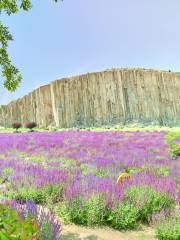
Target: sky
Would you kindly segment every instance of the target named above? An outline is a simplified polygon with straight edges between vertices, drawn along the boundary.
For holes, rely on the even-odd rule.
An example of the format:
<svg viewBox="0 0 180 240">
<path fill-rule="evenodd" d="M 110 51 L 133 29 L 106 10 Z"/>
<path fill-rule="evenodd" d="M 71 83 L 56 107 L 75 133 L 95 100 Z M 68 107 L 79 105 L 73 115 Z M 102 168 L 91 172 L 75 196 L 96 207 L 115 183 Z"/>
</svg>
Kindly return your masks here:
<svg viewBox="0 0 180 240">
<path fill-rule="evenodd" d="M 111 68 L 138 67 L 160 69 L 165 70 L 180 71 L 180 33 L 179 29 L 180 23 L 180 0 L 66 0 L 57 4 L 50 0 L 32 0 L 33 8 L 28 12 L 22 11 L 15 15 L 11 16 L 1 16 L 1 20 L 8 26 L 10 31 L 13 35 L 14 41 L 10 43 L 8 51 L 14 65 L 18 67 L 22 74 L 23 78 L 21 85 L 14 93 L 10 93 L 2 87 L 3 80 L 0 76 L 1 85 L 0 90 L 0 104 L 6 104 L 11 101 L 23 96 L 40 86 L 45 85 L 54 80 L 89 72 L 100 71 Z"/>
</svg>

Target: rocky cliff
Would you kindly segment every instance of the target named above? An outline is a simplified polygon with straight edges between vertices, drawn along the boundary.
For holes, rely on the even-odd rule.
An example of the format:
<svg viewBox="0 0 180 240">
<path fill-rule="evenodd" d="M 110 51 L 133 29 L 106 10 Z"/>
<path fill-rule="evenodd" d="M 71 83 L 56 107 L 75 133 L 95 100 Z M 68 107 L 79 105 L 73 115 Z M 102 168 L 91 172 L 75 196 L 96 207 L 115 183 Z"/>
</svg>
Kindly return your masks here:
<svg viewBox="0 0 180 240">
<path fill-rule="evenodd" d="M 120 123 L 124 123 L 136 120 L 149 122 L 156 121 L 161 124 L 165 124 L 180 119 L 180 73 L 175 73 L 162 71 L 141 69 L 113 69 L 102 72 L 90 73 L 84 75 L 57 80 L 45 86 L 40 87 L 27 95 L 0 108 L 0 126 L 10 127 L 14 121 L 24 122 L 29 121 L 35 121 L 40 127 L 55 126 L 60 127 L 89 126 L 97 126 Z"/>
</svg>

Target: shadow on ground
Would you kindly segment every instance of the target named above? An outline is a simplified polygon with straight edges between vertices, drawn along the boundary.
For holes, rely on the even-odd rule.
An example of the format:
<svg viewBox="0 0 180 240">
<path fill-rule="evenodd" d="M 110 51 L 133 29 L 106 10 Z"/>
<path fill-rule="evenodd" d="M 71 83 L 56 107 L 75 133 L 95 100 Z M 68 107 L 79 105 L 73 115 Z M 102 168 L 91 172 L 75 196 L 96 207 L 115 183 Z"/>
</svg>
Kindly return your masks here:
<svg viewBox="0 0 180 240">
<path fill-rule="evenodd" d="M 62 234 L 61 236 L 61 240 L 98 240 L 97 236 L 93 235 L 92 235 L 85 237 L 82 238 L 81 236 L 80 238 L 78 234 L 74 234 L 70 233 L 68 234 Z"/>
</svg>

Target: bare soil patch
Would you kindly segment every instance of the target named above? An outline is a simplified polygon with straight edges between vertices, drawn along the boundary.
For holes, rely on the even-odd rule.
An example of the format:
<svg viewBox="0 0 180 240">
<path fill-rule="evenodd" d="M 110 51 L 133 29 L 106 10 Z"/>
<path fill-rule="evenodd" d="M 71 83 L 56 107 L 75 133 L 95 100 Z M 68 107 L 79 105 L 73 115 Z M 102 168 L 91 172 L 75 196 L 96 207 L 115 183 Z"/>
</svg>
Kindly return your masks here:
<svg viewBox="0 0 180 240">
<path fill-rule="evenodd" d="M 155 234 L 153 229 L 149 227 L 146 227 L 142 226 L 141 230 L 132 231 L 128 231 L 122 232 L 118 231 L 108 228 L 88 228 L 80 226 L 72 225 L 63 225 L 63 229 L 61 237 L 61 240 L 155 240 Z"/>
</svg>

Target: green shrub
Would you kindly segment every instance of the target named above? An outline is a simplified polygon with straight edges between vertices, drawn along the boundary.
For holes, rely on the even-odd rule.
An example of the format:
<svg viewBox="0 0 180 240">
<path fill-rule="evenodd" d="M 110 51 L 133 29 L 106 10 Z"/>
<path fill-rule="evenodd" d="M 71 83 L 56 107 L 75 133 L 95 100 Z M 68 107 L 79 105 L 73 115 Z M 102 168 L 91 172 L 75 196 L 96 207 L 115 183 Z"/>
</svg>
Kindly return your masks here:
<svg viewBox="0 0 180 240">
<path fill-rule="evenodd" d="M 94 195 L 88 200 L 86 200 L 82 198 L 76 198 L 72 199 L 68 202 L 62 204 L 60 203 L 56 209 L 57 212 L 59 216 L 63 218 L 66 223 L 72 222 L 78 224 L 89 226 L 96 225 L 102 225 L 106 224 L 106 220 L 107 210 L 104 203 L 104 197 L 101 195 L 98 196 Z"/>
<path fill-rule="evenodd" d="M 86 203 L 81 200 L 77 198 L 76 198 L 72 200 L 68 207 L 69 207 L 70 217 L 71 217 L 71 221 L 77 224 L 87 225 L 88 215 L 88 211 Z"/>
<path fill-rule="evenodd" d="M 149 217 L 155 213 L 159 213 L 162 209 L 166 209 L 170 212 L 174 205 L 174 200 L 165 194 L 157 192 L 149 187 L 142 186 L 140 187 L 134 186 L 126 189 L 124 198 L 123 202 L 119 202 L 116 206 L 106 206 L 105 202 L 104 195 L 94 195 L 87 199 L 79 198 L 75 198 L 60 204 L 56 207 L 56 211 L 59 216 L 67 223 L 72 222 L 76 224 L 80 224 L 88 226 L 97 225 L 107 225 L 119 230 L 132 229 L 137 227 L 140 222 L 148 223 Z"/>
<path fill-rule="evenodd" d="M 7 192 L 6 196 L 10 199 L 14 199 L 18 201 L 26 202 L 26 200 L 30 200 L 35 202 L 36 203 L 41 204 L 39 203 L 44 203 L 46 198 L 45 195 L 45 193 L 40 189 L 32 188 L 28 188 L 24 187 L 24 188 L 19 189 L 15 191 L 14 190 L 8 191 L 10 192 Z"/>
<path fill-rule="evenodd" d="M 36 202 L 34 203 L 41 204 L 49 202 L 54 203 L 55 203 L 62 200 L 63 197 L 64 185 L 60 184 L 56 185 L 49 185 L 43 188 L 38 188 L 40 189 L 34 188 L 26 188 L 28 187 L 21 188 L 17 190 L 12 190 L 8 192 L 6 194 L 9 199 L 14 199 L 16 200 L 25 202 L 26 200 L 30 200 Z"/>
<path fill-rule="evenodd" d="M 107 220 L 111 227 L 112 227 L 119 230 L 123 230 L 136 228 L 138 225 L 138 210 L 134 206 L 130 204 L 120 203 L 120 204 L 110 211 L 109 215 Z"/>
<path fill-rule="evenodd" d="M 58 213 L 60 217 L 62 217 L 65 222 L 72 222 L 76 224 L 85 225 L 87 226 L 88 218 L 88 210 L 86 204 L 82 199 L 74 198 L 71 200 L 63 203 L 58 206 Z"/>
<path fill-rule="evenodd" d="M 157 167 L 156 166 L 155 173 L 159 176 L 168 176 L 169 175 L 169 171 L 170 171 L 168 167 L 164 166 L 159 167 L 161 166 Z"/>
<path fill-rule="evenodd" d="M 160 221 L 155 227 L 156 237 L 160 240 L 179 240 L 180 238 L 180 214 L 177 214 L 176 216 L 165 218 L 165 219 Z"/>
<path fill-rule="evenodd" d="M 14 171 L 14 169 L 10 167 L 7 167 L 3 169 L 0 175 L 0 184 L 2 184 L 8 181 L 8 179 Z"/>
<path fill-rule="evenodd" d="M 170 152 L 171 152 L 173 156 L 180 156 L 180 144 L 171 143 L 169 144 L 170 146 Z"/>
<path fill-rule="evenodd" d="M 54 209 L 56 214 L 57 215 L 62 219 L 63 223 L 68 224 L 72 223 L 71 215 L 71 211 L 69 211 L 69 205 L 68 201 L 65 201 L 61 203 L 56 205 Z"/>
<path fill-rule="evenodd" d="M 4 205 L 0 204 L 0 239 L 5 240 L 16 240 L 23 239 L 30 240 L 35 239 L 39 240 L 41 239 L 40 234 L 38 227 L 38 223 L 33 219 L 32 218 L 24 219 L 14 210 L 8 205 Z"/>
<path fill-rule="evenodd" d="M 101 168 L 99 169 L 95 168 L 93 172 L 94 175 L 102 178 L 105 177 L 109 176 L 108 175 L 108 174 L 107 170 Z"/>
<path fill-rule="evenodd" d="M 61 202 L 63 200 L 64 196 L 64 192 L 65 188 L 64 184 L 58 184 L 54 185 L 48 185 L 48 186 L 44 188 L 45 196 L 46 203 L 47 202 L 49 202 L 55 204 L 53 203 Z"/>
<path fill-rule="evenodd" d="M 84 164 L 81 164 L 80 168 L 82 175 L 88 175 L 90 171 L 89 172 L 89 168 L 88 165 Z"/>
<path fill-rule="evenodd" d="M 149 187 L 141 186 L 134 186 L 127 189 L 126 189 L 124 197 L 124 202 L 127 203 L 133 204 L 138 210 L 138 220 L 147 223 L 149 218 L 152 214 L 160 212 L 162 209 L 166 209 L 170 211 L 173 207 L 175 202 L 174 203 L 174 199 L 170 198 L 167 194 L 155 191 L 155 190 Z"/>
<path fill-rule="evenodd" d="M 105 205 L 104 196 L 102 195 L 98 195 L 100 196 L 93 195 L 86 204 L 87 214 L 87 225 L 102 225 L 106 224 L 106 219 L 108 215 L 108 209 Z"/>
<path fill-rule="evenodd" d="M 90 199 L 86 200 L 81 198 L 82 199 L 75 198 L 70 201 L 72 202 L 68 202 L 61 204 L 61 203 L 56 207 L 56 211 L 59 216 L 63 219 L 65 223 L 74 222 L 72 223 L 88 226 L 92 226 L 97 225 L 101 226 L 103 225 L 107 225 L 119 230 L 126 229 L 131 229 L 137 227 L 137 213 L 138 213 L 136 209 L 133 205 L 121 203 L 114 208 L 108 207 L 105 205 L 104 196 L 102 195 L 93 195 Z"/>
<path fill-rule="evenodd" d="M 166 137 L 166 141 L 169 146 L 170 152 L 173 156 L 180 156 L 180 144 L 175 143 L 176 138 L 177 139 L 180 139 L 180 132 L 172 132 L 168 133 Z"/>
</svg>

